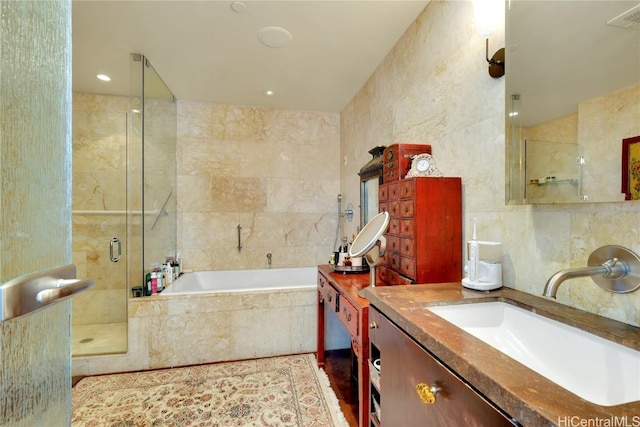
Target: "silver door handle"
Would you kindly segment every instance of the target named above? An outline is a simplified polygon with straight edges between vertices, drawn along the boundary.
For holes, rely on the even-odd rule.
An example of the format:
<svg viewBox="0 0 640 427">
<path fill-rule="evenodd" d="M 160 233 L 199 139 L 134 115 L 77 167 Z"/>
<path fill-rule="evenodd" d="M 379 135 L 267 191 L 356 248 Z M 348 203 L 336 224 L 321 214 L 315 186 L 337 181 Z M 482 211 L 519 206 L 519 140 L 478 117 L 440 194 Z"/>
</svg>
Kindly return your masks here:
<svg viewBox="0 0 640 427">
<path fill-rule="evenodd" d="M 116 237 L 114 237 L 110 242 L 110 260 L 113 262 L 118 262 L 121 258 L 122 253 L 122 249 L 120 240 Z M 114 246 L 117 245 L 117 256 L 114 256 Z"/>
<path fill-rule="evenodd" d="M 0 321 L 8 320 L 28 314 L 55 303 L 93 286 L 95 282 L 89 279 L 76 280 L 76 267 L 72 263 L 65 266 L 15 278 L 4 284 L 0 285 Z"/>
<path fill-rule="evenodd" d="M 73 295 L 93 286 L 95 282 L 89 279 L 74 279 L 68 280 L 62 279 L 48 278 L 51 279 L 51 284 L 55 287 L 43 290 L 36 294 L 36 301 L 44 304 Z"/>
</svg>

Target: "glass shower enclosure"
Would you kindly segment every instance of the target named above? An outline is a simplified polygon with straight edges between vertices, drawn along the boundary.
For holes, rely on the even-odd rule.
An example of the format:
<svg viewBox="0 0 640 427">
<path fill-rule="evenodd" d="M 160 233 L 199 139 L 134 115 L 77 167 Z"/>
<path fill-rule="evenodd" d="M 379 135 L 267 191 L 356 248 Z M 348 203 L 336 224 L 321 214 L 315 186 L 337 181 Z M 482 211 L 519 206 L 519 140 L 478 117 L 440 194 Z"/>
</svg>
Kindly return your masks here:
<svg viewBox="0 0 640 427">
<path fill-rule="evenodd" d="M 80 93 L 74 93 L 72 153 L 73 165 L 73 262 L 77 266 L 79 278 L 93 278 L 97 283 L 91 290 L 73 297 L 72 324 L 72 353 L 73 357 L 127 353 L 128 300 L 143 283 L 145 272 L 153 262 L 162 262 L 176 255 L 176 121 L 177 111 L 175 98 L 147 58 L 140 54 L 132 54 L 130 58 L 130 94 L 121 96 Z"/>
</svg>

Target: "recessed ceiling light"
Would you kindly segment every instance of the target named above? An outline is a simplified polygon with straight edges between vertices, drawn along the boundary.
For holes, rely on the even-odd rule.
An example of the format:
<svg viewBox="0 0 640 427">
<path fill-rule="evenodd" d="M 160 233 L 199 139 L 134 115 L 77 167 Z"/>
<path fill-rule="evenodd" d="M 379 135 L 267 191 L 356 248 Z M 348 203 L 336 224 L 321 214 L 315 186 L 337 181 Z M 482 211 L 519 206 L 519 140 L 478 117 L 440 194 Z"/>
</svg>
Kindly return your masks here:
<svg viewBox="0 0 640 427">
<path fill-rule="evenodd" d="M 96 76 L 99 80 L 106 81 L 111 81 L 111 79 L 108 75 L 104 74 L 99 74 Z"/>
<path fill-rule="evenodd" d="M 231 8 L 234 12 L 238 13 L 242 13 L 246 11 L 247 7 L 243 2 L 239 1 L 235 1 L 231 3 Z"/>
<path fill-rule="evenodd" d="M 274 94 L 275 93 L 271 90 L 267 90 L 263 93 L 267 96 L 273 96 Z"/>
<path fill-rule="evenodd" d="M 258 40 L 264 45 L 268 47 L 275 48 L 281 48 L 287 46 L 292 41 L 292 36 L 290 32 L 283 28 L 279 27 L 265 27 L 258 32 Z"/>
</svg>

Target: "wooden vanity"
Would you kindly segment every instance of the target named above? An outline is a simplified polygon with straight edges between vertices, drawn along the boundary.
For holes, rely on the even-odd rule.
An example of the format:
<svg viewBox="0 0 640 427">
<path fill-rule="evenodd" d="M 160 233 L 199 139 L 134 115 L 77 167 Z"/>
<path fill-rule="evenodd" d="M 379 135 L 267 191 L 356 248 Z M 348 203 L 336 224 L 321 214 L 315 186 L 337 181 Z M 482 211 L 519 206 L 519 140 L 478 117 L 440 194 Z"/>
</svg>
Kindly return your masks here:
<svg viewBox="0 0 640 427">
<path fill-rule="evenodd" d="M 415 427 L 428 426 L 465 426 L 472 425 L 496 427 L 517 425 L 504 413 L 472 388 L 415 341 L 405 332 L 394 324 L 375 307 L 371 307 L 369 312 L 371 376 L 374 380 L 370 381 L 370 408 L 374 408 L 370 415 L 370 427 L 391 426 Z M 377 359 L 382 362 L 380 372 L 373 364 Z"/>
<path fill-rule="evenodd" d="M 369 389 L 368 381 L 369 373 L 368 363 L 369 355 L 369 336 L 368 323 L 369 301 L 359 296 L 358 292 L 368 286 L 370 278 L 369 274 L 344 274 L 334 272 L 329 265 L 319 265 L 318 270 L 318 315 L 317 338 L 317 358 L 319 367 L 324 367 L 325 319 L 325 310 L 330 310 L 335 313 L 338 319 L 344 326 L 351 338 L 351 346 L 357 358 L 357 367 L 359 410 L 358 418 L 360 427 L 366 426 L 369 415 L 368 397 Z"/>
<path fill-rule="evenodd" d="M 584 400 L 429 311 L 427 306 L 457 303 L 491 301 L 505 301 L 562 322 L 623 345 L 640 351 L 640 328 L 629 325 L 569 307 L 550 300 L 507 288 L 489 292 L 482 292 L 465 289 L 458 283 L 444 283 L 425 286 L 394 286 L 367 288 L 363 293 L 369 301 L 370 332 L 370 361 L 380 359 L 380 373 L 378 379 L 374 370 L 370 393 L 370 426 L 381 427 L 436 425 L 472 425 L 501 425 L 545 426 L 558 425 L 596 425 L 594 420 L 600 420 L 601 425 L 613 419 L 632 425 L 640 423 L 640 401 L 613 406 L 601 406 Z M 437 388 L 433 404 L 426 403 L 432 386 Z M 376 405 L 379 405 L 380 419 L 376 414 Z"/>
</svg>

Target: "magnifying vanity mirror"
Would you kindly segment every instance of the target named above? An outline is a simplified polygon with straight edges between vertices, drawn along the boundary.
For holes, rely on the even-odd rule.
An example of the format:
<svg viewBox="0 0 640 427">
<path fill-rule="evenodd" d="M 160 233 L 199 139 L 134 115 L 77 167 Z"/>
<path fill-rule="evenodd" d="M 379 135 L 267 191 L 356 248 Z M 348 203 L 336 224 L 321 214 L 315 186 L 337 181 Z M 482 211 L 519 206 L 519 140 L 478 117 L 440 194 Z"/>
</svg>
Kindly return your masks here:
<svg viewBox="0 0 640 427">
<path fill-rule="evenodd" d="M 506 119 L 506 203 L 511 204 L 544 204 L 623 201 L 625 196 L 622 186 L 631 169 L 623 171 L 623 140 L 640 135 L 640 2 L 609 0 L 587 1 L 521 1 L 506 2 L 506 74 L 505 91 Z"/>
<path fill-rule="evenodd" d="M 375 288 L 376 278 L 376 266 L 381 263 L 381 258 L 384 254 L 386 249 L 386 240 L 383 235 L 386 231 L 389 225 L 390 217 L 388 212 L 382 212 L 372 217 L 355 238 L 349 250 L 349 257 L 364 257 L 370 268 L 370 280 L 369 285 Z"/>
</svg>

